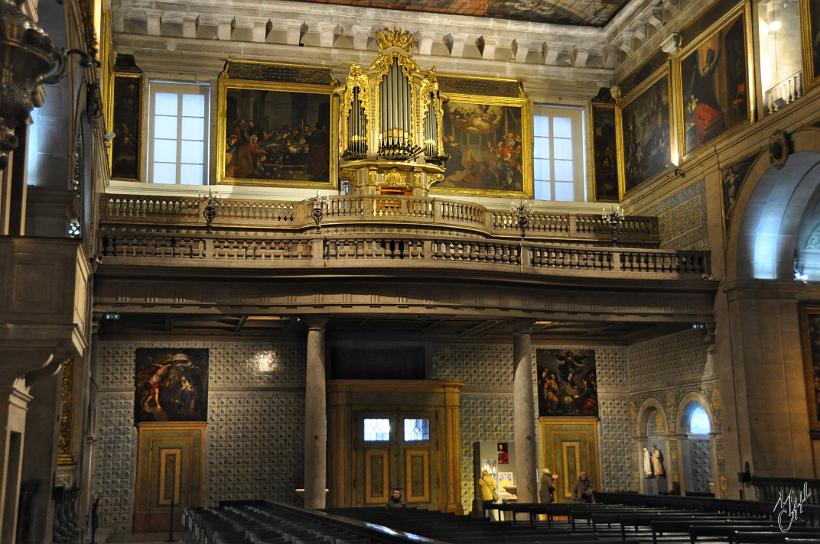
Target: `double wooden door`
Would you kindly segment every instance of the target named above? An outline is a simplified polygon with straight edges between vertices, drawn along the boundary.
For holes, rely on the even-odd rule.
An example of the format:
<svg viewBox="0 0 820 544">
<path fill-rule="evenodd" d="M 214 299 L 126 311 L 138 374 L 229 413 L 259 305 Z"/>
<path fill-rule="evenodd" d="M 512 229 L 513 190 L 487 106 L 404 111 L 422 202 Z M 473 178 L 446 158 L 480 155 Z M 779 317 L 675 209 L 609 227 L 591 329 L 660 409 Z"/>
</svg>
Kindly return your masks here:
<svg viewBox="0 0 820 544">
<path fill-rule="evenodd" d="M 436 504 L 438 500 L 439 472 L 438 411 L 404 411 L 395 409 L 388 411 L 357 412 L 355 418 L 353 448 L 356 477 L 354 479 L 355 495 L 361 498 L 358 504 L 369 505 L 382 505 L 388 503 L 393 489 L 401 490 L 404 503 L 422 506 Z"/>
</svg>

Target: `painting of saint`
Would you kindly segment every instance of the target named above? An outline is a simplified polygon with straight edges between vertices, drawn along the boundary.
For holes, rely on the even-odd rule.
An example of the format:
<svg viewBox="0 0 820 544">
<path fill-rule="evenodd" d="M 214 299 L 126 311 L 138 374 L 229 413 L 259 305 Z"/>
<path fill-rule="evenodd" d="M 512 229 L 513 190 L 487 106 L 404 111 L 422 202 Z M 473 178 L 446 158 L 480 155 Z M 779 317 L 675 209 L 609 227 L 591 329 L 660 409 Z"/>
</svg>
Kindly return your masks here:
<svg viewBox="0 0 820 544">
<path fill-rule="evenodd" d="M 664 75 L 625 105 L 622 110 L 622 129 L 626 190 L 631 190 L 642 182 L 659 174 L 671 165 L 669 94 L 669 75 Z"/>
<path fill-rule="evenodd" d="M 808 332 L 810 365 L 807 365 L 807 380 L 811 393 L 809 396 L 810 408 L 810 412 L 812 413 L 811 424 L 812 429 L 820 429 L 820 314 L 816 313 L 809 313 L 807 317 L 808 323 Z"/>
<path fill-rule="evenodd" d="M 597 383 L 595 367 L 595 352 L 590 350 L 537 350 L 536 355 L 537 363 L 539 411 L 540 416 L 598 416 Z"/>
<path fill-rule="evenodd" d="M 595 169 L 594 176 L 596 201 L 617 202 L 619 198 L 617 158 L 615 112 L 614 107 L 598 107 L 593 106 L 593 138 L 594 160 Z"/>
<path fill-rule="evenodd" d="M 690 152 L 736 125 L 748 119 L 747 74 L 745 47 L 744 19 L 740 16 L 731 23 L 703 41 L 681 61 L 682 86 L 683 94 L 681 102 L 684 108 L 684 131 L 685 153 Z"/>
<path fill-rule="evenodd" d="M 135 415 L 135 422 L 152 421 L 207 421 L 208 349 L 166 349 L 138 348 L 136 352 Z"/>
<path fill-rule="evenodd" d="M 730 222 L 733 211 L 743 183 L 751 166 L 758 157 L 754 156 L 745 159 L 736 164 L 725 169 L 722 173 L 722 179 L 724 214 L 724 219 L 727 230 Z"/>
<path fill-rule="evenodd" d="M 330 172 L 330 96 L 325 94 L 229 88 L 226 94 L 226 117 L 224 163 L 224 177 L 235 180 L 276 180 L 298 182 L 329 182 Z"/>
<path fill-rule="evenodd" d="M 141 110 L 141 77 L 123 76 L 116 75 L 114 79 L 113 100 L 113 125 L 116 136 L 112 143 L 111 177 L 116 179 L 139 180 L 139 149 Z"/>
<path fill-rule="evenodd" d="M 435 187 L 488 191 L 520 192 L 524 190 L 524 181 L 522 119 L 522 109 L 517 107 L 451 101 L 446 103 L 444 114 L 444 132 L 443 136 L 445 151 L 449 158 L 445 165 L 446 170 L 445 179 Z"/>
<path fill-rule="evenodd" d="M 809 4 L 810 20 L 810 33 L 812 57 L 813 73 L 815 79 L 820 78 L 820 0 L 810 0 Z"/>
</svg>

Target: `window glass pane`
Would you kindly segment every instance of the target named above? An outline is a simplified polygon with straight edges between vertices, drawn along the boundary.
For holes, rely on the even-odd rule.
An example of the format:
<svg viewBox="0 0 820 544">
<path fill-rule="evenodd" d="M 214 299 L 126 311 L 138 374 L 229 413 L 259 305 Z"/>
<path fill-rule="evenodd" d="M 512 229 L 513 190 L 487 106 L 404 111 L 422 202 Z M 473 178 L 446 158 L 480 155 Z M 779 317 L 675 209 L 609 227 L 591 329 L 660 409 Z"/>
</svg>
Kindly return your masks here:
<svg viewBox="0 0 820 544">
<path fill-rule="evenodd" d="M 534 162 L 534 179 L 539 180 L 550 180 L 549 165 L 549 161 L 545 159 L 536 159 Z"/>
<path fill-rule="evenodd" d="M 203 164 L 204 148 L 202 141 L 187 141 L 183 140 L 181 143 L 181 162 L 187 163 Z"/>
<path fill-rule="evenodd" d="M 554 160 L 554 166 L 555 180 L 558 181 L 570 181 L 570 182 L 574 180 L 573 173 L 573 166 L 572 161 L 558 160 Z"/>
<path fill-rule="evenodd" d="M 176 164 L 170 163 L 163 163 L 155 162 L 153 166 L 153 182 L 163 184 L 176 184 Z"/>
<path fill-rule="evenodd" d="M 557 138 L 572 138 L 572 122 L 570 118 L 566 117 L 553 117 L 553 136 Z"/>
<path fill-rule="evenodd" d="M 549 129 L 548 116 L 536 115 L 534 118 L 534 135 L 537 137 L 545 137 L 549 136 Z"/>
<path fill-rule="evenodd" d="M 154 117 L 154 138 L 160 138 L 173 139 L 177 138 L 177 119 L 178 118 L 158 115 Z"/>
<path fill-rule="evenodd" d="M 205 96 L 198 94 L 186 94 L 182 96 L 183 106 L 183 116 L 192 117 L 204 117 L 204 112 Z"/>
<path fill-rule="evenodd" d="M 180 167 L 180 173 L 181 177 L 180 181 L 182 184 L 197 185 L 201 185 L 203 182 L 203 166 L 200 164 L 182 164 Z"/>
<path fill-rule="evenodd" d="M 154 140 L 154 155 L 153 157 L 155 161 L 172 163 L 176 162 L 176 140 L 167 140 L 158 138 Z"/>
<path fill-rule="evenodd" d="M 563 183 L 555 182 L 555 200 L 560 201 L 571 201 L 574 199 L 573 188 L 573 183 Z"/>
<path fill-rule="evenodd" d="M 572 147 L 573 141 L 570 139 L 566 139 L 554 138 L 554 158 L 562 160 L 573 160 L 573 151 Z"/>
<path fill-rule="evenodd" d="M 404 441 L 420 441 L 429 440 L 429 419 L 424 418 L 422 419 L 404 419 Z"/>
<path fill-rule="evenodd" d="M 534 141 L 534 158 L 549 158 L 549 139 L 536 137 Z"/>
<path fill-rule="evenodd" d="M 703 407 L 698 405 L 692 409 L 690 416 L 689 432 L 692 434 L 709 434 L 711 431 L 711 427 L 708 415 Z"/>
<path fill-rule="evenodd" d="M 535 198 L 541 200 L 551 200 L 551 188 L 549 182 L 545 182 L 535 181 L 534 185 L 535 193 Z"/>
<path fill-rule="evenodd" d="M 155 114 L 160 115 L 165 115 L 176 116 L 178 113 L 178 96 L 176 93 L 164 92 L 157 92 L 155 95 Z"/>
<path fill-rule="evenodd" d="M 182 139 L 189 140 L 204 140 L 204 118 L 182 118 Z"/>
<path fill-rule="evenodd" d="M 363 423 L 364 429 L 364 441 L 388 441 L 390 437 L 390 423 L 389 419 L 374 419 L 366 418 Z"/>
</svg>

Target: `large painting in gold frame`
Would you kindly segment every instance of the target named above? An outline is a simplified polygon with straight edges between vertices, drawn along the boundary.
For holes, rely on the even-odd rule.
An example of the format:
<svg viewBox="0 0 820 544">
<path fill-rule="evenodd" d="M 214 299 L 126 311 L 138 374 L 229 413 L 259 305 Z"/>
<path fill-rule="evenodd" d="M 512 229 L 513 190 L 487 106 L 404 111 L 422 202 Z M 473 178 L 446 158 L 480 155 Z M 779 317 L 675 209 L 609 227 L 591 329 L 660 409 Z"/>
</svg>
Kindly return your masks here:
<svg viewBox="0 0 820 544">
<path fill-rule="evenodd" d="M 467 78 L 459 75 L 463 83 L 474 83 L 477 89 L 487 88 L 486 83 L 515 84 L 518 96 L 493 96 L 474 94 L 445 92 L 443 134 L 444 150 L 450 159 L 445 163 L 446 172 L 444 180 L 433 186 L 433 192 L 494 197 L 531 197 L 533 193 L 532 152 L 532 117 L 530 103 L 517 81 L 486 78 Z"/>
<path fill-rule="evenodd" d="M 812 87 L 820 82 L 820 0 L 801 0 L 801 17 L 803 40 L 804 70 L 806 77 L 807 87 Z"/>
<path fill-rule="evenodd" d="M 806 385 L 807 403 L 809 417 L 810 431 L 820 431 L 820 306 L 813 305 L 801 308 L 800 314 L 801 332 Z"/>
<path fill-rule="evenodd" d="M 752 118 L 754 96 L 750 84 L 754 79 L 749 60 L 750 5 L 744 3 L 728 13 L 682 50 L 679 61 L 675 63 L 676 73 L 675 85 L 677 138 L 680 143 L 682 160 L 686 159 L 692 152 L 718 137 L 748 124 Z"/>
<path fill-rule="evenodd" d="M 621 193 L 625 194 L 646 181 L 656 176 L 672 166 L 672 150 L 676 149 L 676 136 L 671 121 L 671 88 L 669 64 L 665 64 L 632 91 L 618 104 L 616 111 L 617 135 L 620 161 L 619 166 Z"/>
<path fill-rule="evenodd" d="M 335 188 L 338 176 L 338 98 L 334 92 L 334 85 L 310 83 L 237 79 L 231 78 L 227 69 L 220 75 L 218 85 L 217 147 L 216 153 L 217 182 L 221 184 L 246 185 L 261 185 L 306 188 Z M 280 73 L 315 69 L 307 66 L 260 64 L 259 73 Z"/>
</svg>

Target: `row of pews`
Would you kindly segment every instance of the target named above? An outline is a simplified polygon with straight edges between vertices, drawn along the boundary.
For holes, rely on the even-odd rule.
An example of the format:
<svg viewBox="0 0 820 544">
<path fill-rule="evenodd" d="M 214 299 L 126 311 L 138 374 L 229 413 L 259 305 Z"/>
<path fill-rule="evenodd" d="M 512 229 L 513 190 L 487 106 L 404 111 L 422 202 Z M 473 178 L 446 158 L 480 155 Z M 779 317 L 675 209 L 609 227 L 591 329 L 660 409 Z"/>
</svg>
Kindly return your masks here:
<svg viewBox="0 0 820 544">
<path fill-rule="evenodd" d="M 397 544 L 410 541 L 384 528 L 372 527 L 357 521 L 344 519 L 321 512 L 305 510 L 286 505 L 264 501 L 228 501 L 217 507 L 185 509 L 182 519 L 184 534 L 182 542 L 186 544 Z M 428 539 L 423 539 L 423 544 L 442 544 Z"/>
</svg>

